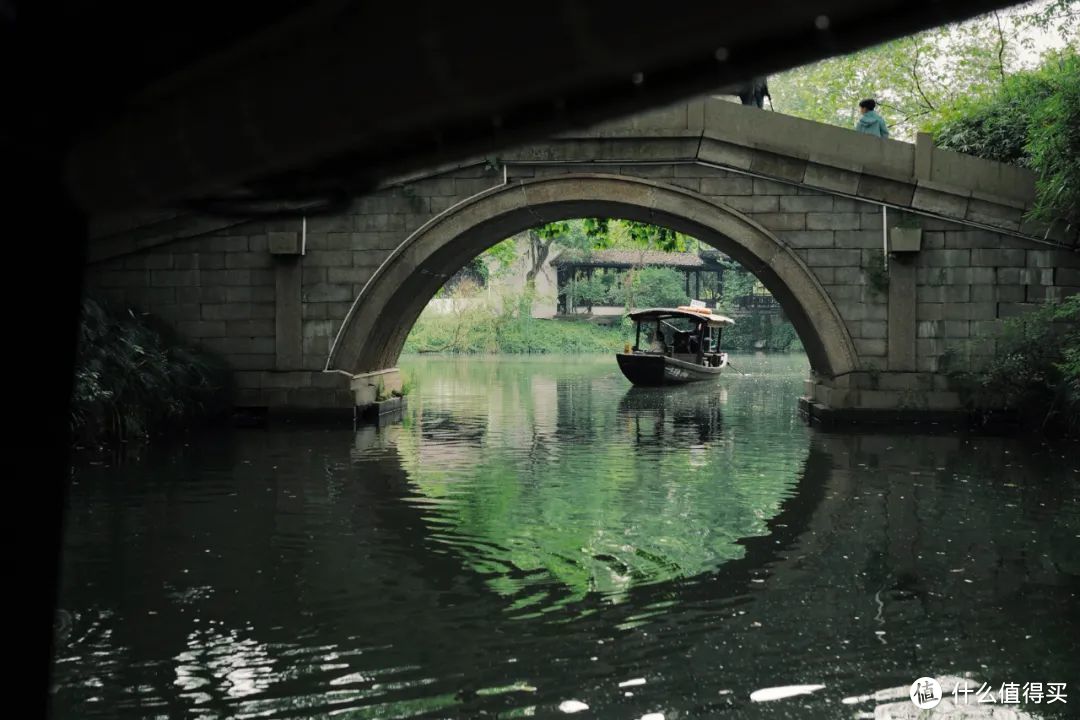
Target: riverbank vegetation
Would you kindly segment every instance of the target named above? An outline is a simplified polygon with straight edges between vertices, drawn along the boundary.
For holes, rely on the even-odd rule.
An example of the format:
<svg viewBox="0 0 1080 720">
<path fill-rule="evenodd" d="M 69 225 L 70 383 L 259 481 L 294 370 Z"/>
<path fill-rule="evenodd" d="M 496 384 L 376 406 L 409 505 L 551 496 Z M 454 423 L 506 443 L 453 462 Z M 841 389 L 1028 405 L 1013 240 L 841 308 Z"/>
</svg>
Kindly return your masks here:
<svg viewBox="0 0 1080 720">
<path fill-rule="evenodd" d="M 550 223 L 499 243 L 473 260 L 442 287 L 435 299 L 450 302 L 441 314 L 428 310 L 418 319 L 405 343 L 404 351 L 419 353 L 501 353 L 528 354 L 613 352 L 634 341 L 634 325 L 626 315 L 633 309 L 689 305 L 688 280 L 673 267 L 651 266 L 643 262 L 623 272 L 602 272 L 584 275 L 558 290 L 560 305 L 565 308 L 623 307 L 618 316 L 540 318 L 532 316 L 537 297 L 535 280 L 547 262 L 565 252 L 585 257 L 592 251 L 614 249 L 633 251 L 697 252 L 705 249 L 695 238 L 647 223 L 604 218 L 588 218 Z M 740 314 L 735 326 L 725 331 L 723 346 L 728 351 L 800 352 L 804 349 L 791 324 L 774 308 L 761 313 Z M 729 259 L 720 259 L 724 277 L 721 291 L 708 297 L 718 313 L 733 314 L 741 300 L 751 296 L 769 300 L 767 293 L 751 273 Z M 526 260 L 525 276 L 512 283 L 497 284 L 523 256 Z"/>
<path fill-rule="evenodd" d="M 77 354 L 73 382 L 70 420 L 73 439 L 77 447 L 99 450 L 121 443 L 139 441 L 225 412 L 229 404 L 229 373 L 223 362 L 178 340 L 167 328 L 149 316 L 128 308 L 106 304 L 91 298 L 84 298 L 79 329 Z"/>
<path fill-rule="evenodd" d="M 624 314 L 610 318 L 580 319 L 564 318 L 548 319 L 531 317 L 532 299 L 527 292 L 499 294 L 493 297 L 485 297 L 477 287 L 462 282 L 455 291 L 455 299 L 475 301 L 462 305 L 460 309 L 445 315 L 423 314 L 412 329 L 404 347 L 405 353 L 518 354 L 562 354 L 615 352 L 634 341 L 634 323 Z M 803 347 L 792 325 L 776 315 L 759 314 L 741 316 L 734 326 L 725 330 L 722 343 L 725 350 L 731 352 L 801 352 Z M 641 272 L 638 277 L 639 307 L 668 306 L 688 303 L 685 294 L 670 295 L 673 284 L 666 268 L 646 268 L 656 272 Z"/>
<path fill-rule="evenodd" d="M 476 284 L 462 282 L 455 287 L 454 298 L 474 302 L 462 303 L 461 309 L 446 315 L 423 314 L 411 330 L 404 347 L 405 353 L 522 354 L 541 354 L 611 352 L 621 349 L 627 335 L 621 323 L 613 327 L 582 320 L 550 320 L 531 317 L 532 298 L 528 290 L 485 298 Z"/>
<path fill-rule="evenodd" d="M 1038 309 L 1005 321 L 996 343 L 996 351 L 983 367 L 972 371 L 970 358 L 960 358 L 956 368 L 948 368 L 949 375 L 973 408 L 1003 406 L 1017 412 L 1026 427 L 1054 433 L 1080 436 L 1080 295 L 1075 295 L 1060 303 L 1044 305 Z"/>
</svg>

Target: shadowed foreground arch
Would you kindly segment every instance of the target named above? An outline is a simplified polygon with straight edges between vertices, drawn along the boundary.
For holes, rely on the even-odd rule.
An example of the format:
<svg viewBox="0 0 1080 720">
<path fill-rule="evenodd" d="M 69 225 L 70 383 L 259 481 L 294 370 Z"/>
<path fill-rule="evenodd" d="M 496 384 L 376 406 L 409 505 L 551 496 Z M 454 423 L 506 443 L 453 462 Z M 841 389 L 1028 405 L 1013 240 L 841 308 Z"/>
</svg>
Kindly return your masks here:
<svg viewBox="0 0 1080 720">
<path fill-rule="evenodd" d="M 334 340 L 325 369 L 360 374 L 394 367 L 415 320 L 444 281 L 476 255 L 505 238 L 547 222 L 580 217 L 614 217 L 661 225 L 695 237 L 732 257 L 756 275 L 780 303 L 799 334 L 815 375 L 827 379 L 856 370 L 858 353 L 832 300 L 796 253 L 767 230 L 739 212 L 685 189 L 634 177 L 603 174 L 572 174 L 508 183 L 476 195 L 444 211 L 410 235 L 387 258 L 357 296 Z"/>
</svg>

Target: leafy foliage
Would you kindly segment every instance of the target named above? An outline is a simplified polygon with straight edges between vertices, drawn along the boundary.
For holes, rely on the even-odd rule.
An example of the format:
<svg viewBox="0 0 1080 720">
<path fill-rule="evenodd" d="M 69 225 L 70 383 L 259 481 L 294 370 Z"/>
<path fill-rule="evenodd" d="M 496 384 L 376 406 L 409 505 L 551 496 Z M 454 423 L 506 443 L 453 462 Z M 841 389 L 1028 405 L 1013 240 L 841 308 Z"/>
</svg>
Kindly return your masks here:
<svg viewBox="0 0 1080 720">
<path fill-rule="evenodd" d="M 1031 162 L 1027 152 L 1027 137 L 1032 107 L 1045 101 L 1051 89 L 1041 73 L 1022 73 L 1010 77 L 1003 85 L 1000 92 L 988 98 L 963 98 L 948 108 L 933 122 L 927 123 L 923 128 L 933 135 L 937 146 L 997 161 L 1026 166 Z"/>
<path fill-rule="evenodd" d="M 1032 167 L 1036 171 L 1038 196 L 1032 216 L 1048 222 L 1058 215 L 1073 225 L 1080 222 L 1080 54 L 1072 52 L 1051 63 L 1055 70 L 1051 75 L 1049 96 L 1034 108 L 1028 134 L 1028 146 Z"/>
<path fill-rule="evenodd" d="M 1001 400 L 1007 408 L 1017 409 L 1043 426 L 1056 425 L 1074 433 L 1080 433 L 1080 295 L 1074 295 L 1060 303 L 1045 305 L 1034 311 L 1005 321 L 996 345 L 996 350 L 985 367 L 978 371 L 962 370 L 949 372 L 960 388 L 966 392 L 972 405 L 993 405 L 995 400 Z"/>
<path fill-rule="evenodd" d="M 404 351 L 421 353 L 440 352 L 472 354 L 511 353 L 526 354 L 612 352 L 622 347 L 625 340 L 623 329 L 605 327 L 584 321 L 535 319 L 530 315 L 500 311 L 490 304 L 466 309 L 452 317 L 438 317 L 422 316 L 414 326 L 405 344 Z"/>
<path fill-rule="evenodd" d="M 996 93 L 1010 75 L 1022 69 L 1027 58 L 1034 54 L 1037 42 L 1053 39 L 1060 44 L 1075 44 L 1080 5 L 1074 0 L 1043 0 L 973 18 L 965 22 L 936 28 L 785 72 L 770 80 L 776 111 L 851 128 L 858 116 L 857 103 L 864 97 L 875 97 L 894 137 L 911 140 L 919 127 L 940 125 L 949 115 L 954 103 L 984 98 Z"/>
<path fill-rule="evenodd" d="M 723 348 L 728 351 L 743 352 L 763 351 L 768 352 L 796 352 L 804 349 L 793 326 L 790 322 L 780 320 L 765 314 L 741 316 L 734 326 L 724 330 L 722 340 Z"/>
<path fill-rule="evenodd" d="M 734 261 L 729 260 L 722 262 L 725 266 L 723 285 L 720 301 L 720 307 L 729 312 L 734 310 L 739 297 L 753 294 L 759 282 L 755 276 Z"/>
<path fill-rule="evenodd" d="M 215 358 L 187 347 L 176 340 L 167 329 L 133 310 L 109 307 L 89 298 L 84 298 L 72 395 L 71 426 L 77 442 L 95 446 L 136 438 L 145 438 L 154 433 L 213 414 L 227 407 L 228 372 L 224 364 Z"/>
<path fill-rule="evenodd" d="M 640 308 L 655 307 L 672 307 L 686 304 L 690 301 L 685 289 L 684 275 L 675 269 L 664 267 L 644 267 L 626 276 L 621 299 L 628 307 Z"/>
<path fill-rule="evenodd" d="M 1049 54 L 1041 68 L 1011 75 L 996 94 L 957 102 L 938 122 L 927 126 L 939 146 L 991 159 L 1030 167 L 1037 176 L 1037 200 L 1031 216 L 1048 222 L 1058 218 L 1074 224 L 1080 221 L 1080 54 L 1071 48 L 1062 52 Z"/>
<path fill-rule="evenodd" d="M 536 229 L 536 233 L 543 239 L 557 239 L 561 245 L 578 249 L 606 249 L 619 247 L 624 248 L 652 249 L 670 252 L 684 252 L 696 241 L 688 236 L 665 227 L 636 221 L 602 218 L 586 218 L 579 220 L 560 221 L 546 224 Z"/>
<path fill-rule="evenodd" d="M 579 278 L 560 290 L 560 294 L 572 302 L 573 306 L 590 308 L 600 305 L 622 305 L 625 294 L 618 276 L 614 273 L 603 273 L 599 272 L 589 276 Z"/>
</svg>

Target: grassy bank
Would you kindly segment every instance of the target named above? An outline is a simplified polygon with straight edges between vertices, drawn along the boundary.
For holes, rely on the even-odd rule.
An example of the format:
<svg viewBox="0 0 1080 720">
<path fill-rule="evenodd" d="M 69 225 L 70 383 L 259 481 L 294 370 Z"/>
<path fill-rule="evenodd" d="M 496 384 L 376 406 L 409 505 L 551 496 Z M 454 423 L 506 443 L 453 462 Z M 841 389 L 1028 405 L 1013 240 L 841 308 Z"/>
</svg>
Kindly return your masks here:
<svg viewBox="0 0 1080 720">
<path fill-rule="evenodd" d="M 615 352 L 634 339 L 634 324 L 626 318 L 611 328 L 583 320 L 551 320 L 491 311 L 488 307 L 477 307 L 446 316 L 425 315 L 415 324 L 405 344 L 404 351 L 412 353 L 519 354 L 582 353 Z M 722 348 L 732 352 L 749 352 L 760 350 L 771 352 L 797 352 L 803 349 L 791 324 L 762 316 L 750 316 L 738 321 L 736 326 L 725 331 Z"/>
<path fill-rule="evenodd" d="M 523 354 L 614 352 L 622 348 L 629 335 L 621 326 L 610 328 L 583 321 L 537 319 L 530 317 L 514 317 L 493 313 L 485 309 L 473 309 L 450 316 L 424 316 L 414 326 L 405 344 L 404 352 L 425 353 L 440 352 L 478 354 L 510 353 Z"/>
<path fill-rule="evenodd" d="M 228 406 L 228 369 L 217 359 L 187 346 L 150 317 L 128 308 L 109 306 L 87 297 L 83 303 L 72 392 L 71 421 L 74 442 L 79 447 L 99 449 L 118 443 L 140 440 L 205 419 L 224 411 Z"/>
</svg>

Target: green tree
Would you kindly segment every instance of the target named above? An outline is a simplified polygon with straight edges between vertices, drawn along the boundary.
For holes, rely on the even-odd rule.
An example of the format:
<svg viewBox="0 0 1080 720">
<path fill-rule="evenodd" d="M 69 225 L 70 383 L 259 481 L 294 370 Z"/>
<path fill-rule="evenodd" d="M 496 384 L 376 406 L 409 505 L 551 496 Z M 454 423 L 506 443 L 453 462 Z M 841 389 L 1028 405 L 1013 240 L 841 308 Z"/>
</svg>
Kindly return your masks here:
<svg viewBox="0 0 1080 720">
<path fill-rule="evenodd" d="M 1074 227 L 1080 220 L 1080 55 L 1074 52 L 1063 57 L 1051 80 L 1051 89 L 1046 99 L 1035 107 L 1029 127 L 1027 148 L 1031 157 L 1031 164 L 1037 175 L 1038 194 L 1033 216 L 1041 220 L 1050 221 L 1059 216 Z"/>
<path fill-rule="evenodd" d="M 939 146 L 991 159 L 1028 166 L 1037 174 L 1037 200 L 1031 216 L 1048 223 L 1058 219 L 1074 225 L 1080 221 L 1080 53 L 1072 49 L 1048 54 L 1040 68 L 1014 74 L 1008 78 L 997 92 L 989 96 L 958 101 L 936 122 L 926 126 Z"/>
<path fill-rule="evenodd" d="M 665 267 L 645 266 L 625 276 L 621 298 L 627 307 L 643 308 L 650 307 L 672 307 L 688 304 L 689 298 L 685 290 L 685 283 L 683 274 L 671 268 Z"/>
<path fill-rule="evenodd" d="M 957 99 L 986 97 L 996 92 L 1011 74 L 1021 69 L 1035 57 L 1036 43 L 1050 39 L 1059 44 L 1076 44 L 1080 4 L 1074 0 L 1043 0 L 987 14 L 962 23 L 940 27 L 785 72 L 770 80 L 777 111 L 826 123 L 851 127 L 857 116 L 857 102 L 864 97 L 876 97 L 895 138 L 911 140 L 919 126 L 939 122 Z"/>
</svg>

